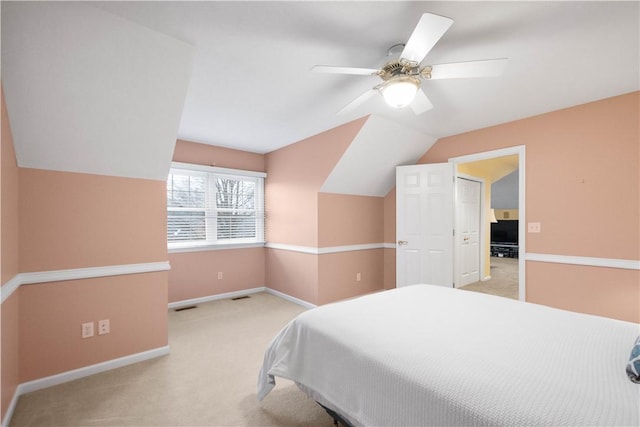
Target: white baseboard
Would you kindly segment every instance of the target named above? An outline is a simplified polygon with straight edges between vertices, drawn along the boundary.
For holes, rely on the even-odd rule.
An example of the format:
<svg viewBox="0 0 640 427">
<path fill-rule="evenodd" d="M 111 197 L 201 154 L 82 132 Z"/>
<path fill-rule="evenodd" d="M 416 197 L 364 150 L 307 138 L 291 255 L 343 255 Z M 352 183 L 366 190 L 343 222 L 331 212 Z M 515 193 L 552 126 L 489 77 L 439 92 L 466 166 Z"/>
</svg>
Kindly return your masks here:
<svg viewBox="0 0 640 427">
<path fill-rule="evenodd" d="M 16 390 L 2 422 L 2 427 L 8 427 L 19 397 L 24 394 L 64 383 L 99 373 L 155 358 L 169 354 L 170 349 L 169 345 L 162 347 L 110 360 L 43 378 L 19 384 Z"/>
<path fill-rule="evenodd" d="M 234 298 L 238 297 L 252 294 L 260 292 L 264 292 L 268 288 L 260 287 L 243 290 L 224 293 L 191 299 L 178 301 L 167 304 L 169 309 L 174 309 L 208 302 L 223 299 Z"/>
<path fill-rule="evenodd" d="M 21 396 L 20 395 L 17 388 L 8 407 L 3 419 L 2 420 L 2 427 L 8 427 L 9 425 L 19 398 Z"/>
<path fill-rule="evenodd" d="M 283 250 L 308 254 L 319 255 L 332 254 L 337 253 L 358 251 L 376 249 L 383 249 L 388 248 L 395 249 L 395 244 L 391 243 L 375 243 L 365 244 L 347 245 L 328 247 L 320 247 L 322 248 L 314 247 L 293 245 L 274 243 L 265 243 L 266 248 Z"/>
<path fill-rule="evenodd" d="M 249 289 L 225 293 L 185 300 L 173 302 L 168 304 L 168 309 L 175 309 L 217 300 L 233 298 L 252 294 L 260 292 L 266 292 L 309 309 L 310 308 L 315 308 L 316 305 L 281 292 L 267 287 L 258 287 Z"/>
<path fill-rule="evenodd" d="M 264 289 L 266 292 L 284 299 L 286 300 L 302 306 L 308 309 L 314 308 L 318 307 L 316 305 L 289 295 L 276 290 L 269 288 Z"/>
</svg>

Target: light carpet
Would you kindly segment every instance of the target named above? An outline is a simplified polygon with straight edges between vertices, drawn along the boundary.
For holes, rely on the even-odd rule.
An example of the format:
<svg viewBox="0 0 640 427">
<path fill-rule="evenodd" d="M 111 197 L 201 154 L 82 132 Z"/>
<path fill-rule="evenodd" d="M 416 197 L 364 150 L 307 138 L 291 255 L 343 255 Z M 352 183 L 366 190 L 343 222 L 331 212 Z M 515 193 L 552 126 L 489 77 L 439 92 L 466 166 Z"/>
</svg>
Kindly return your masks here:
<svg viewBox="0 0 640 427">
<path fill-rule="evenodd" d="M 486 281 L 479 281 L 460 288 L 464 290 L 490 294 L 513 299 L 519 299 L 519 292 L 518 285 L 519 281 L 518 272 L 518 258 L 491 257 L 490 264 L 491 279 Z"/>
<path fill-rule="evenodd" d="M 307 397 L 291 382 L 278 379 L 276 388 L 260 403 L 256 397 L 257 378 L 267 344 L 288 321 L 305 309 L 268 293 L 257 293 L 248 298 L 234 301 L 229 299 L 201 304 L 195 309 L 169 313 L 169 335 L 170 355 L 120 368 L 20 396 L 10 426 L 273 426 L 277 427 L 332 426 L 334 422 L 321 407 Z"/>
</svg>

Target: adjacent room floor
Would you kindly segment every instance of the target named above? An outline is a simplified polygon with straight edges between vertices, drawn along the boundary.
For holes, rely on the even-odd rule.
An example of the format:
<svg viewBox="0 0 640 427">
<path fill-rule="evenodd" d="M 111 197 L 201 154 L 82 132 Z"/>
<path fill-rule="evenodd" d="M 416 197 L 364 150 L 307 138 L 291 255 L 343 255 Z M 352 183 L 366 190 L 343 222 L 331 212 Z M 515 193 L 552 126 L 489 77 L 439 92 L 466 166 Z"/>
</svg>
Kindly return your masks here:
<svg viewBox="0 0 640 427">
<path fill-rule="evenodd" d="M 518 300 L 518 258 L 496 257 L 491 257 L 490 264 L 491 279 L 486 281 L 481 281 L 470 284 L 459 289 L 490 294 Z"/>
</svg>

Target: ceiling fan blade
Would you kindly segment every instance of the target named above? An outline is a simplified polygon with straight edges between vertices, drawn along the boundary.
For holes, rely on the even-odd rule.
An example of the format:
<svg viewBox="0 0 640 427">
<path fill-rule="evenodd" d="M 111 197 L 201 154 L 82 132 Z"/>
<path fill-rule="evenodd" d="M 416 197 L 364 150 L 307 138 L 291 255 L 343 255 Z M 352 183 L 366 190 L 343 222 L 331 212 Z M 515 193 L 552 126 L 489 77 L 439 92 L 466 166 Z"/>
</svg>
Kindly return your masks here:
<svg viewBox="0 0 640 427">
<path fill-rule="evenodd" d="M 339 115 L 345 114 L 353 110 L 357 107 L 365 102 L 373 96 L 379 92 L 375 89 L 370 89 L 359 96 L 340 110 L 336 113 Z"/>
<path fill-rule="evenodd" d="M 418 115 L 423 113 L 433 108 L 432 104 L 422 89 L 419 89 L 417 92 L 415 97 L 411 104 L 411 107 L 415 114 Z"/>
<path fill-rule="evenodd" d="M 501 75 L 508 61 L 505 57 L 501 59 L 496 59 L 475 61 L 434 65 L 432 66 L 431 79 L 469 78 L 484 77 L 493 77 Z"/>
<path fill-rule="evenodd" d="M 404 48 L 399 58 L 401 58 L 418 63 L 420 63 L 438 41 L 450 27 L 454 21 L 449 18 L 428 13 L 424 13 L 420 19 Z"/>
<path fill-rule="evenodd" d="M 374 75 L 380 71 L 376 69 L 363 68 L 351 67 L 331 66 L 323 65 L 316 65 L 310 69 L 314 72 L 337 74 L 363 75 Z"/>
</svg>

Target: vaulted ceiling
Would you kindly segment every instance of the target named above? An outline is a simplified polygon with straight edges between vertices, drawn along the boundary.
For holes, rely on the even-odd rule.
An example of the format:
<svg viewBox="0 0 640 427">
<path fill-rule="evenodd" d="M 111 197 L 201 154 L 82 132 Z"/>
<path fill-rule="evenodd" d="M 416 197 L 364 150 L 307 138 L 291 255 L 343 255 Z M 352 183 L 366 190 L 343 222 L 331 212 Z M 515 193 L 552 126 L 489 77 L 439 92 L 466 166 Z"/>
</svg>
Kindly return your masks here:
<svg viewBox="0 0 640 427">
<path fill-rule="evenodd" d="M 424 135 L 426 148 L 437 138 L 498 124 L 640 89 L 639 2 L 481 2 L 319 2 L 169 1 L 147 2 L 2 2 L 2 79 L 19 161 L 25 166 L 162 179 L 176 138 L 262 153 L 268 152 L 369 114 Z M 422 85 L 435 108 L 417 117 L 410 109 L 392 110 L 377 96 L 345 116 L 335 115 L 344 105 L 379 82 L 379 77 L 318 74 L 309 71 L 315 64 L 380 67 L 390 46 L 407 41 L 421 14 L 428 12 L 450 17 L 455 21 L 422 63 L 432 64 L 507 57 L 509 61 L 502 77 L 427 81 Z M 394 143 L 370 132 L 370 149 Z"/>
</svg>

